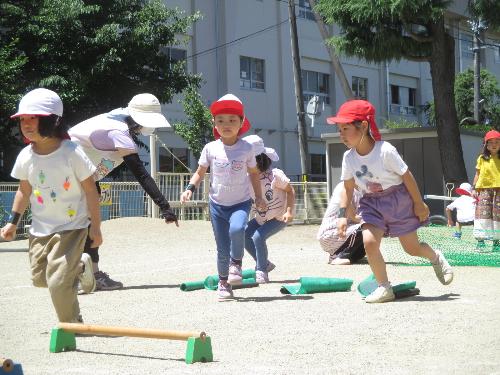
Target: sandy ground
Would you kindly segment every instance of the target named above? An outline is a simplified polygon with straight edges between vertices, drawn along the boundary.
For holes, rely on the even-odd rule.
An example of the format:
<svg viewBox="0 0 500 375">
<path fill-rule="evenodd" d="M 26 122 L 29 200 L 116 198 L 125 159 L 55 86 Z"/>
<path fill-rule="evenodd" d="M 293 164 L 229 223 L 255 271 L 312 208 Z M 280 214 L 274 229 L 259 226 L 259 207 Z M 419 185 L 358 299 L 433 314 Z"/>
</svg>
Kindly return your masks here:
<svg viewBox="0 0 500 375">
<path fill-rule="evenodd" d="M 96 293 L 79 297 L 85 323 L 108 325 L 197 331 L 204 330 L 212 339 L 214 363 L 184 364 L 186 342 L 137 338 L 77 337 L 77 352 L 49 353 L 50 330 L 57 324 L 48 291 L 31 287 L 25 240 L 0 244 L 0 355 L 21 363 L 25 374 L 351 374 L 500 374 L 500 268 L 455 267 L 455 281 L 449 286 L 440 285 L 430 267 L 401 267 L 389 264 L 388 271 L 393 283 L 416 279 L 421 295 L 381 305 L 366 304 L 356 290 L 356 285 L 371 273 L 367 264 L 339 267 L 326 264 L 327 257 L 314 238 L 318 226 L 291 226 L 269 240 L 270 258 L 278 266 L 270 275 L 272 282 L 257 288 L 235 291 L 236 301 L 218 303 L 215 292 L 203 290 L 183 293 L 178 287 L 181 282 L 198 280 L 216 272 L 214 240 L 209 222 L 181 222 L 180 228 L 165 225 L 162 221 L 142 218 L 125 218 L 103 223 L 104 244 L 101 253 L 101 268 L 125 284 L 124 290 Z M 352 292 L 283 296 L 279 291 L 281 284 L 296 281 L 301 276 L 341 277 L 354 279 Z M 244 260 L 244 268 L 254 267 L 253 261 L 248 255 Z"/>
</svg>

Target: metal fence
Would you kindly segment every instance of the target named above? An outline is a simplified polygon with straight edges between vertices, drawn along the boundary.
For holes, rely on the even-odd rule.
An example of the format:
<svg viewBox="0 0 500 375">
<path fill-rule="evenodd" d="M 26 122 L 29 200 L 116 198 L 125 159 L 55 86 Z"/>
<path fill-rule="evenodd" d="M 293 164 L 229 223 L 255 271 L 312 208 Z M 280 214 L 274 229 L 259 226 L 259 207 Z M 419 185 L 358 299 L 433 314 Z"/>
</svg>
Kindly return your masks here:
<svg viewBox="0 0 500 375">
<path fill-rule="evenodd" d="M 101 189 L 101 210 L 102 220 L 109 220 L 124 217 L 158 217 L 157 207 L 151 201 L 137 182 L 102 181 L 100 185 Z M 158 173 L 156 180 L 161 191 L 169 201 L 172 208 L 181 220 L 209 220 L 208 203 L 209 175 L 207 175 L 193 195 L 191 201 L 181 205 L 179 200 L 181 195 L 190 179 L 191 175 L 187 173 Z M 326 182 L 290 182 L 296 191 L 295 214 L 294 223 L 320 223 L 328 203 L 327 187 Z M 0 226 L 4 225 L 11 211 L 16 191 L 18 187 L 17 183 L 0 183 Z M 19 225 L 18 234 L 26 235 L 31 219 L 31 214 L 29 208 L 23 216 Z"/>
</svg>

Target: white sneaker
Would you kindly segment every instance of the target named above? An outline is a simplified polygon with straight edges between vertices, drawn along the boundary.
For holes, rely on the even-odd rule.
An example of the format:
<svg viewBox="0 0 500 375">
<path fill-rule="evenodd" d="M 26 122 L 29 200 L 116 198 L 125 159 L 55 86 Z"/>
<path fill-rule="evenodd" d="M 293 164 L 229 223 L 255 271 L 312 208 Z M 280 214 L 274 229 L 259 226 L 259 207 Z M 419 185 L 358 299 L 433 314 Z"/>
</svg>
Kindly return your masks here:
<svg viewBox="0 0 500 375">
<path fill-rule="evenodd" d="M 261 284 L 267 283 L 269 282 L 268 273 L 266 272 L 257 270 L 256 273 L 256 283 Z"/>
<path fill-rule="evenodd" d="M 454 275 L 451 267 L 440 250 L 435 250 L 437 257 L 436 264 L 432 263 L 436 276 L 443 285 L 447 285 L 451 283 Z"/>
<path fill-rule="evenodd" d="M 219 280 L 217 291 L 218 299 L 220 301 L 231 299 L 233 298 L 233 294 L 232 287 L 229 283 L 222 284 Z"/>
<path fill-rule="evenodd" d="M 81 261 L 83 264 L 83 272 L 78 275 L 80 285 L 80 289 L 84 292 L 82 293 L 88 294 L 94 292 L 96 285 L 96 281 L 93 270 L 92 260 L 89 254 L 83 253 L 81 257 Z"/>
<path fill-rule="evenodd" d="M 242 269 L 241 265 L 235 264 L 230 264 L 229 268 L 228 283 L 231 285 L 241 285 L 243 280 L 242 273 Z"/>
<path fill-rule="evenodd" d="M 370 303 L 380 303 L 392 301 L 396 298 L 393 292 L 392 287 L 387 288 L 383 286 L 378 286 L 377 289 L 365 298 L 365 302 Z"/>
</svg>

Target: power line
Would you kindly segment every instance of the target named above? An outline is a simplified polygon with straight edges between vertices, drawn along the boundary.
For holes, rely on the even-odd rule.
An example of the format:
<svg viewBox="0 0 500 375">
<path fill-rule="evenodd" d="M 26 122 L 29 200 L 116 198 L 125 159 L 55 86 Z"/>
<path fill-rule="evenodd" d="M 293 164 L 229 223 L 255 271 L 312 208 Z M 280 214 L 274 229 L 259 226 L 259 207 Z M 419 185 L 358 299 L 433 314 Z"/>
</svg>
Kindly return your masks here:
<svg viewBox="0 0 500 375">
<path fill-rule="evenodd" d="M 223 48 L 233 44 L 252 37 L 258 35 L 258 34 L 266 32 L 279 27 L 283 24 L 288 22 L 290 18 L 287 18 L 279 23 L 262 29 L 252 33 L 233 40 L 229 42 L 219 45 L 203 51 L 201 51 L 187 57 L 186 56 L 186 60 L 206 54 L 216 50 L 220 48 Z"/>
</svg>

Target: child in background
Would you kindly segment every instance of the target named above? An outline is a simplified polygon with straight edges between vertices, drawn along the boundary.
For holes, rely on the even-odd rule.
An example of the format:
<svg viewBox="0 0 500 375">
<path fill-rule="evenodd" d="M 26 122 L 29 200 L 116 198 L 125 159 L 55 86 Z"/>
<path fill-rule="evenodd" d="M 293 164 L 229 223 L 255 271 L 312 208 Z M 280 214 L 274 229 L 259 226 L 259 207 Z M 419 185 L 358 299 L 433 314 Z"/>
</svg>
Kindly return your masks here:
<svg viewBox="0 0 500 375">
<path fill-rule="evenodd" d="M 436 275 L 441 283 L 447 285 L 453 280 L 453 271 L 441 252 L 432 249 L 428 244 L 419 242 L 416 230 L 428 219 L 429 211 L 420 194 L 416 181 L 394 146 L 387 142 L 382 141 L 375 122 L 375 110 L 372 104 L 364 100 L 353 100 L 345 103 L 340 107 L 336 116 L 326 119 L 331 124 L 337 124 L 342 142 L 350 149 L 344 153 L 342 165 L 342 178 L 347 194 L 341 199 L 339 211 L 338 228 L 340 237 L 345 236 L 347 227 L 346 209 L 351 201 L 355 184 L 359 187 L 363 195 L 360 201 L 360 214 L 362 219 L 363 241 L 370 266 L 378 283 L 379 287 L 364 300 L 368 303 L 379 303 L 394 300 L 395 296 L 387 276 L 386 265 L 380 250 L 381 239 L 385 235 L 398 237 L 403 248 L 409 255 L 425 257 L 431 261 Z"/>
<path fill-rule="evenodd" d="M 76 144 L 68 140 L 67 128 L 62 124 L 63 105 L 58 95 L 50 90 L 39 88 L 28 93 L 21 99 L 18 112 L 10 117 L 19 119 L 22 135 L 30 144 L 19 153 L 11 175 L 21 181 L 15 198 L 10 222 L 2 228 L 0 234 L 4 240 L 14 240 L 17 225 L 28 204 L 31 204 L 32 220 L 29 239 L 29 255 L 33 284 L 37 287 L 48 287 L 56 313 L 60 322 L 82 322 L 77 295 L 77 278 L 83 285 L 95 284 L 90 256 L 82 258 L 85 242 L 88 234 L 96 247 L 101 244 L 99 196 L 92 176 L 95 171 L 95 167 Z M 81 265 L 81 258 L 85 260 L 85 264 Z"/>
<path fill-rule="evenodd" d="M 241 268 L 244 249 L 244 235 L 250 209 L 252 203 L 247 171 L 255 194 L 255 204 L 259 210 L 264 210 L 266 205 L 263 199 L 259 179 L 259 171 L 256 167 L 256 162 L 252 146 L 247 142 L 240 139 L 240 135 L 249 130 L 250 124 L 244 113 L 244 106 L 238 98 L 231 94 L 227 94 L 211 105 L 210 109 L 213 117 L 215 141 L 209 143 L 203 148 L 198 162 L 199 166 L 180 198 L 181 203 L 188 201 L 210 167 L 209 211 L 217 247 L 217 264 L 219 279 L 217 292 L 219 300 L 225 300 L 233 297 L 232 285 L 238 285 L 242 283 L 242 272 Z"/>
<path fill-rule="evenodd" d="M 462 233 L 462 226 L 467 225 L 473 225 L 474 221 L 475 209 L 476 201 L 474 197 L 472 197 L 472 187 L 468 182 L 460 184 L 460 187 L 455 189 L 455 192 L 461 196 L 446 207 L 446 211 L 449 227 L 453 226 L 452 211 L 456 209 L 456 225 L 455 223 L 456 230 L 453 236 L 454 238 L 461 239 Z"/>
<path fill-rule="evenodd" d="M 361 197 L 361 193 L 356 189 L 353 190 L 353 197 L 351 202 L 346 209 L 346 215 L 348 222 L 345 237 L 341 238 L 339 236 L 337 224 L 341 198 L 346 194 L 343 182 L 339 182 L 334 190 L 317 234 L 317 237 L 323 250 L 329 253 L 329 264 L 338 265 L 350 265 L 360 260 L 366 255 L 363 244 L 361 228 L 361 218 L 357 213 L 359 209 L 359 201 Z"/>
<path fill-rule="evenodd" d="M 272 162 L 278 161 L 279 157 L 274 149 L 265 147 L 262 138 L 256 135 L 252 135 L 242 138 L 252 145 L 257 164 L 257 167 L 260 172 L 259 176 L 261 188 L 267 204 L 267 209 L 261 211 L 254 205 L 252 211 L 253 218 L 250 220 L 245 231 L 245 247 L 248 252 L 256 261 L 256 283 L 269 283 L 268 273 L 274 269 L 275 265 L 268 260 L 268 250 L 266 242 L 268 238 L 286 227 L 293 219 L 293 214 L 295 199 L 295 192 L 293 188 L 290 184 L 290 179 L 285 175 L 283 171 L 277 168 L 271 168 Z"/>
<path fill-rule="evenodd" d="M 488 239 L 493 239 L 493 251 L 500 251 L 500 161 L 499 157 L 500 147 L 500 133 L 496 130 L 492 130 L 487 132 L 484 138 L 484 146 L 482 154 L 478 157 L 476 167 L 476 173 L 473 182 L 473 196 L 478 199 L 476 207 L 474 225 L 474 237 L 478 240 L 477 247 L 478 250 L 483 250 L 486 246 L 484 241 Z"/>
</svg>

